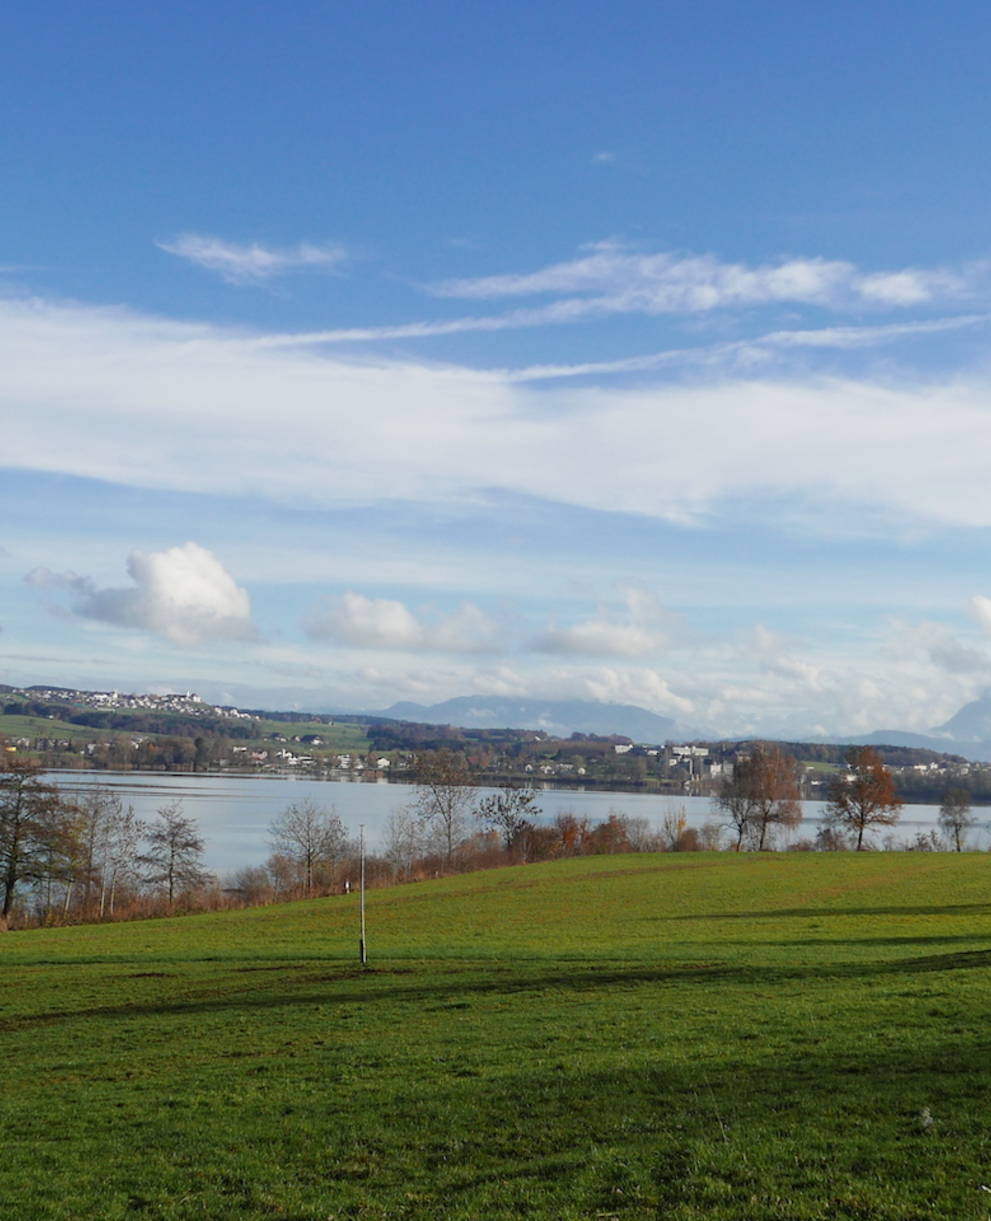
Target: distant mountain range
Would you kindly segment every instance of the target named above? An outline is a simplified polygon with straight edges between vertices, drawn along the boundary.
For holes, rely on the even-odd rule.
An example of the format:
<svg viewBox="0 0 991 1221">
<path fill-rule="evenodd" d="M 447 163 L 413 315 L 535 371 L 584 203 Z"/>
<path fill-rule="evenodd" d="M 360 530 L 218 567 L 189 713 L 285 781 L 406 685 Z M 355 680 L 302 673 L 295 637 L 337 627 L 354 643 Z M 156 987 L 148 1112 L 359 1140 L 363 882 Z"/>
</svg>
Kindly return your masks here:
<svg viewBox="0 0 991 1221">
<path fill-rule="evenodd" d="M 969 702 L 946 722 L 933 731 L 938 735 L 947 735 L 955 739 L 991 742 L 991 695 Z"/>
<path fill-rule="evenodd" d="M 444 724 L 473 729 L 508 728 L 542 730 L 554 736 L 566 737 L 575 732 L 604 736 L 621 735 L 640 742 L 661 743 L 669 739 L 698 736 L 694 731 L 681 726 L 674 720 L 636 706 L 576 700 L 537 700 L 492 696 L 456 697 L 433 705 L 400 702 L 375 715 L 396 719 L 431 724 Z"/>
<path fill-rule="evenodd" d="M 927 735 L 894 729 L 884 729 L 861 735 L 808 738 L 803 740 L 856 745 L 885 745 L 914 747 L 963 756 L 974 761 L 991 762 L 991 695 L 969 702 L 944 724 L 933 727 Z"/>
<path fill-rule="evenodd" d="M 685 725 L 637 706 L 577 700 L 539 700 L 492 696 L 466 696 L 430 705 L 401 702 L 373 715 L 428 724 L 446 724 L 470 729 L 505 728 L 543 730 L 552 735 L 566 737 L 575 732 L 605 736 L 622 735 L 638 742 L 661 743 L 669 740 L 712 739 L 717 735 Z M 972 701 L 942 725 L 936 726 L 927 734 L 888 728 L 858 735 L 831 735 L 827 737 L 805 737 L 801 740 L 856 745 L 886 745 L 916 747 L 944 753 L 959 754 L 976 761 L 991 761 L 991 696 Z"/>
</svg>

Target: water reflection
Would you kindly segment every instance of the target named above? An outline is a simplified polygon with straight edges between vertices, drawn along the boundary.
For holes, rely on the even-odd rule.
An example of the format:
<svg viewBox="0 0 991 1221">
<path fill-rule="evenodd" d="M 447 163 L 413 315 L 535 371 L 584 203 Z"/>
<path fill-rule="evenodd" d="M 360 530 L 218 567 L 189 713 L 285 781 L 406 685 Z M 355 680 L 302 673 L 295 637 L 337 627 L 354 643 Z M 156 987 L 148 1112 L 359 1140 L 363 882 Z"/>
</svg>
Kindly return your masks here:
<svg viewBox="0 0 991 1221">
<path fill-rule="evenodd" d="M 331 807 L 355 836 L 361 823 L 365 825 L 367 842 L 372 850 L 380 846 L 389 816 L 409 802 L 414 786 L 398 783 L 343 782 L 294 776 L 194 775 L 177 773 L 99 772 L 48 772 L 48 778 L 68 792 L 83 792 L 96 785 L 111 789 L 142 818 L 151 819 L 160 807 L 181 799 L 185 815 L 195 819 L 206 844 L 205 864 L 218 873 L 260 863 L 270 854 L 268 824 L 290 804 L 308 798 L 320 806 Z M 658 829 L 666 814 L 684 809 L 689 825 L 697 827 L 716 818 L 710 798 L 549 788 L 539 790 L 538 802 L 546 820 L 567 811 L 594 822 L 604 820 L 613 811 L 648 820 Z M 900 843 L 937 827 L 938 806 L 908 805 L 896 828 L 882 828 L 883 835 L 891 831 Z M 813 838 L 824 810 L 823 802 L 803 801 L 803 823 L 794 834 L 796 838 Z M 970 846 L 986 848 L 990 837 L 983 819 L 970 835 Z M 479 789 L 480 797 L 492 790 Z"/>
</svg>

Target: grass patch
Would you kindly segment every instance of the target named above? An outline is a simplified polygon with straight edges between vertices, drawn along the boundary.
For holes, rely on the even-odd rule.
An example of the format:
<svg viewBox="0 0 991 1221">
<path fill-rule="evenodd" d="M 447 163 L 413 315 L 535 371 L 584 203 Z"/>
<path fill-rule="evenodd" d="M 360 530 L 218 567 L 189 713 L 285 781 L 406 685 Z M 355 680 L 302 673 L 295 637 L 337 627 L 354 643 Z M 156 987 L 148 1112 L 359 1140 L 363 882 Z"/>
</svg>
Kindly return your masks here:
<svg viewBox="0 0 991 1221">
<path fill-rule="evenodd" d="M 70 739 L 78 743 L 83 743 L 111 736 L 123 736 L 120 731 L 99 730 L 54 718 L 28 715 L 10 715 L 0 714 L 0 738 L 14 739 L 19 738 L 61 738 Z"/>
<path fill-rule="evenodd" d="M 358 969 L 355 897 L 164 921 L 10 934 L 0 940 L 3 1158 L 0 1164 L 0 1214 L 20 1218 L 663 1218 L 747 1221 L 849 1218 L 984 1220 L 991 1197 L 986 1016 L 991 974 L 991 890 L 985 856 L 923 854 L 732 856 L 702 854 L 595 858 L 484 873 L 372 893 L 368 907 L 372 969 Z"/>
<path fill-rule="evenodd" d="M 257 722 L 259 729 L 258 744 L 272 745 L 267 739 L 274 733 L 288 738 L 315 735 L 321 737 L 323 745 L 321 749 L 326 750 L 367 752 L 371 746 L 365 725 L 347 722 L 307 721 L 283 721 L 271 719 L 262 719 Z"/>
</svg>

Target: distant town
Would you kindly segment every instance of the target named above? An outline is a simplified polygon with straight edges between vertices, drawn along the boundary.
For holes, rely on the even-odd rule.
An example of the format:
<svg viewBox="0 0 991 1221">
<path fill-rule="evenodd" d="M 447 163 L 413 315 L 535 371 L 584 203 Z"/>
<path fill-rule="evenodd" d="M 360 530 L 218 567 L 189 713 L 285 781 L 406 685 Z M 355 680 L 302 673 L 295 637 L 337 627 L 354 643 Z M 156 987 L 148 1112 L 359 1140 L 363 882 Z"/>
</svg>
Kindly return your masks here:
<svg viewBox="0 0 991 1221">
<path fill-rule="evenodd" d="M 573 733 L 563 738 L 538 729 L 473 729 L 375 717 L 268 711 L 207 703 L 196 692 L 132 693 L 36 685 L 0 687 L 0 733 L 6 753 L 36 757 L 49 768 L 207 772 L 298 773 L 352 780 L 411 780 L 417 758 L 442 748 L 459 754 L 478 783 L 530 782 L 534 784 L 696 795 L 712 794 L 752 744 L 748 741 L 638 742 L 622 735 Z M 991 768 L 956 755 L 897 745 L 879 748 L 906 801 L 937 801 L 950 783 L 965 783 L 976 801 L 991 801 Z M 810 799 L 822 796 L 833 774 L 844 766 L 845 745 L 795 742 L 781 744 L 798 761 L 802 795 Z"/>
</svg>

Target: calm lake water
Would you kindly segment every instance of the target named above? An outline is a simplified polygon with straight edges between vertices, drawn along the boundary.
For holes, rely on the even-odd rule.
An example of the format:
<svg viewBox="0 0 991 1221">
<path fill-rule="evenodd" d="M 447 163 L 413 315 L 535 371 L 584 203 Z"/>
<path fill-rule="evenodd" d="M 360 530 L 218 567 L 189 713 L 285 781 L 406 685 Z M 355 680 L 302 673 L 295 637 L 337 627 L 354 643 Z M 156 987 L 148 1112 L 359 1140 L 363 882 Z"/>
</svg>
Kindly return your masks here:
<svg viewBox="0 0 991 1221">
<path fill-rule="evenodd" d="M 159 808 L 179 800 L 186 815 L 196 820 L 206 845 L 205 864 L 220 874 L 245 866 L 261 864 L 270 853 L 268 825 L 290 804 L 308 798 L 321 807 L 332 808 L 355 837 L 360 824 L 365 824 L 366 841 L 372 851 L 379 847 L 390 814 L 408 804 L 415 786 L 384 782 L 348 782 L 289 776 L 224 775 L 193 775 L 177 773 L 91 772 L 50 772 L 47 777 L 68 792 L 82 792 L 96 785 L 111 789 L 143 819 L 151 819 Z M 716 819 L 710 798 L 538 788 L 538 803 L 547 821 L 566 810 L 599 822 L 613 811 L 647 820 L 657 828 L 666 814 L 684 809 L 690 826 Z M 907 805 L 894 832 L 899 841 L 907 841 L 937 826 L 938 806 Z M 797 838 L 813 837 L 823 813 L 823 802 L 803 802 L 803 823 L 796 833 Z M 970 837 L 971 847 L 988 848 L 989 831 L 983 810 L 977 810 L 978 823 Z M 480 796 L 492 790 L 479 789 Z"/>
</svg>

